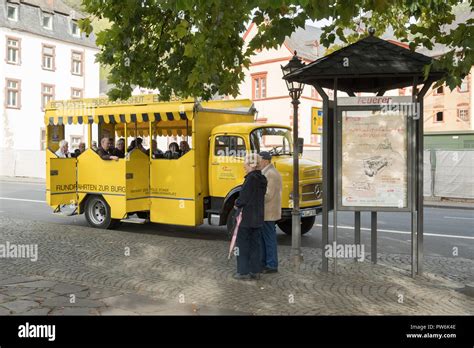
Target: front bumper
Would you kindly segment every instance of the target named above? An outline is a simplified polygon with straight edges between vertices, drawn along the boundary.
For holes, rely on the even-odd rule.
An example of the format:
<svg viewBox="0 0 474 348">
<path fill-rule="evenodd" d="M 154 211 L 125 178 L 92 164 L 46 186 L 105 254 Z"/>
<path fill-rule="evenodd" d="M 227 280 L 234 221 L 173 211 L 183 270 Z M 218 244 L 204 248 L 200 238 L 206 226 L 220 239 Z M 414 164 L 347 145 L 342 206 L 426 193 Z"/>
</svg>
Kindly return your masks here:
<svg viewBox="0 0 474 348">
<path fill-rule="evenodd" d="M 322 211 L 322 206 L 313 206 L 315 207 L 310 207 L 300 208 L 300 211 L 301 217 L 306 217 L 315 216 L 321 213 Z M 282 214 L 281 218 L 284 219 L 293 217 L 292 216 L 292 211 L 294 211 L 290 208 L 283 208 L 282 210 Z"/>
</svg>

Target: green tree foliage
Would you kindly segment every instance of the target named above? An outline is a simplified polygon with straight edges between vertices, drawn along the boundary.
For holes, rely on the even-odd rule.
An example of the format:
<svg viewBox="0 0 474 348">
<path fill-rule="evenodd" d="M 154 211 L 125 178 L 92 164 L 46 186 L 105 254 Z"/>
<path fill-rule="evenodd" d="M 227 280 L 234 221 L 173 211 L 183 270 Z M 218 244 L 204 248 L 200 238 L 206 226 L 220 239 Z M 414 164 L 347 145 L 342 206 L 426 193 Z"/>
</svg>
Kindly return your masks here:
<svg viewBox="0 0 474 348">
<path fill-rule="evenodd" d="M 328 19 L 330 24 L 324 27 L 321 41 L 327 48 L 338 38 L 343 42 L 350 42 L 365 34 L 360 28 L 374 27 L 377 33 L 383 33 L 390 25 L 399 40 L 409 43 L 411 50 L 420 47 L 432 48 L 434 44 L 444 44 L 450 50 L 433 63 L 449 71 L 445 81 L 451 89 L 460 84 L 462 78 L 469 73 L 473 63 L 472 48 L 474 44 L 472 19 L 445 32 L 441 29 L 454 21 L 453 8 L 461 4 L 468 11 L 473 11 L 474 3 L 460 0 L 300 0 L 133 0 L 83 0 L 83 7 L 91 16 L 81 22 L 81 28 L 87 32 L 92 32 L 92 21 L 105 18 L 111 25 L 97 33 L 97 43 L 101 49 L 98 59 L 100 63 L 110 66 L 109 82 L 117 86 L 108 94 L 113 99 L 129 97 L 134 85 L 160 90 L 161 98 L 166 101 L 173 95 L 180 97 L 198 97 L 209 99 L 216 94 L 236 96 L 239 92 L 239 83 L 244 79 L 244 69 L 249 67 L 251 54 L 257 49 L 278 47 L 298 27 L 303 27 L 306 21 Z M 259 26 L 259 32 L 245 48 L 242 34 L 252 21 Z"/>
</svg>

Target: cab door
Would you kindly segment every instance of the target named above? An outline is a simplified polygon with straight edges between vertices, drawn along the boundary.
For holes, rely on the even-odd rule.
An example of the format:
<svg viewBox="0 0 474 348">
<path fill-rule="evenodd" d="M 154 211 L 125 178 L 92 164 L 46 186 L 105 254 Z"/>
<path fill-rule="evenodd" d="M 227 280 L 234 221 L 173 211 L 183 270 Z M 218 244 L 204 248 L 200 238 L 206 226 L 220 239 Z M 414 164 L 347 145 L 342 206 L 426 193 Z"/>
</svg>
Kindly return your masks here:
<svg viewBox="0 0 474 348">
<path fill-rule="evenodd" d="M 46 178 L 46 202 L 52 207 L 56 207 L 59 205 L 63 205 L 72 204 L 77 202 L 77 193 L 76 188 L 77 178 L 76 174 L 77 162 L 77 158 L 58 158 L 51 150 L 47 149 L 46 152 L 47 167 Z"/>
<path fill-rule="evenodd" d="M 214 197 L 225 197 L 234 188 L 242 184 L 244 180 L 245 172 L 243 165 L 247 147 L 245 138 L 241 135 L 218 134 L 211 137 L 211 146 L 209 166 L 209 179 L 210 195 Z"/>
</svg>

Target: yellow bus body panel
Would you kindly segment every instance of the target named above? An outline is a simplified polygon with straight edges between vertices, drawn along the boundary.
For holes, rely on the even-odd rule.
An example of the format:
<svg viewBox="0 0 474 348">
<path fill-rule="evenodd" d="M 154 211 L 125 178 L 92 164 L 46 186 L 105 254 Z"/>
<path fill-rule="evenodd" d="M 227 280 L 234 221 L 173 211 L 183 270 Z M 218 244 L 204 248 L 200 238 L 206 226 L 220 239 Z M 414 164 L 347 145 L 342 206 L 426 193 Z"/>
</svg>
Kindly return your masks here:
<svg viewBox="0 0 474 348">
<path fill-rule="evenodd" d="M 196 216 L 196 197 L 197 195 L 195 187 L 195 168 L 194 164 L 195 156 L 194 149 L 190 151 L 178 159 L 156 159 L 151 161 L 150 194 L 151 207 L 150 212 L 150 218 L 152 222 L 191 226 L 195 226 L 202 223 L 202 216 Z"/>
<path fill-rule="evenodd" d="M 59 205 L 73 204 L 77 202 L 76 183 L 76 158 L 58 158 L 53 152 L 48 149 L 46 153 L 47 180 L 46 185 L 46 202 L 52 207 L 56 207 Z"/>
<path fill-rule="evenodd" d="M 136 148 L 128 154 L 126 161 L 126 199 L 127 197 L 126 208 L 127 212 L 143 211 L 147 211 L 150 209 L 149 190 L 149 181 L 150 175 L 149 162 L 149 158 L 146 154 Z"/>
<path fill-rule="evenodd" d="M 77 190 L 82 202 L 86 195 L 102 195 L 111 208 L 111 216 L 115 219 L 122 219 L 126 213 L 126 159 L 119 159 L 118 161 L 101 159 L 99 155 L 92 150 L 88 149 L 78 157 L 78 181 Z"/>
</svg>

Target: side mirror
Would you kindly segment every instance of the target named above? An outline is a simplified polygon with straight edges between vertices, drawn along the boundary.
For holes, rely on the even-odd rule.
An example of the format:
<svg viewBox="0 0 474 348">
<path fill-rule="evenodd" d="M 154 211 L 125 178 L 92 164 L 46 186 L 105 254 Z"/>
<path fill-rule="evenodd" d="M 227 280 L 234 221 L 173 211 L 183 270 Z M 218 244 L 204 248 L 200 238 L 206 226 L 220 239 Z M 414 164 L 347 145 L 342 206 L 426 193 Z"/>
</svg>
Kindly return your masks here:
<svg viewBox="0 0 474 348">
<path fill-rule="evenodd" d="M 297 144 L 298 150 L 298 152 L 299 154 L 303 154 L 304 140 L 304 138 L 298 138 Z"/>
</svg>

